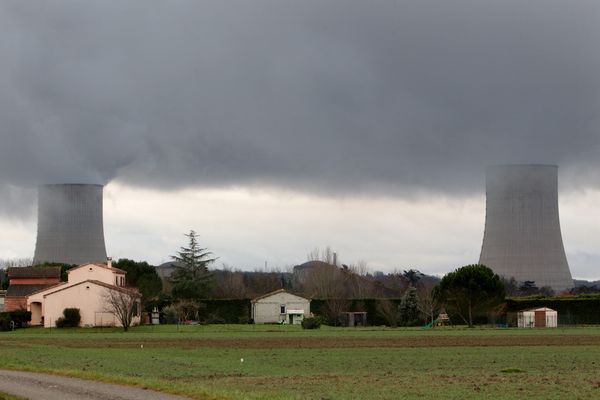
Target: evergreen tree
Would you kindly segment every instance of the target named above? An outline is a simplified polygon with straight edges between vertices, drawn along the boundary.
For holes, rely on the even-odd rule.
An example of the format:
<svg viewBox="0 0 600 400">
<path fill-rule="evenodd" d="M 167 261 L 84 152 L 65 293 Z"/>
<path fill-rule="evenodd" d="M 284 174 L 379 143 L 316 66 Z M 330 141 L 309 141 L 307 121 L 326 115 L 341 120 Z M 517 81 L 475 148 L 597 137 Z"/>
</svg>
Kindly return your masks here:
<svg viewBox="0 0 600 400">
<path fill-rule="evenodd" d="M 418 283 L 418 282 L 421 278 L 422 274 L 421 272 L 415 269 L 410 269 L 408 270 L 404 270 L 403 273 L 404 278 L 406 279 L 411 287 L 416 287 Z"/>
<path fill-rule="evenodd" d="M 403 296 L 401 300 L 400 307 L 400 312 L 401 324 L 405 326 L 414 326 L 419 324 L 420 318 L 419 304 L 418 299 L 417 290 L 414 286 L 410 286 L 406 291 Z"/>
<path fill-rule="evenodd" d="M 125 258 L 113 263 L 114 266 L 127 272 L 126 279 L 128 287 L 129 286 L 138 288 L 142 296 L 142 304 L 145 304 L 149 301 L 157 298 L 162 290 L 162 282 L 155 268 L 144 261 L 140 262 Z"/>
<path fill-rule="evenodd" d="M 486 266 L 477 264 L 478 265 L 467 265 L 445 275 L 436 289 L 436 297 L 440 302 L 444 303 L 449 312 L 456 313 L 467 323 L 469 327 L 473 327 L 473 322 L 474 314 L 488 311 L 503 302 L 505 297 L 505 288 L 499 276 Z"/>
<path fill-rule="evenodd" d="M 208 269 L 208 265 L 214 262 L 218 258 L 211 258 L 212 253 L 205 248 L 201 248 L 198 242 L 196 231 L 190 230 L 189 234 L 185 234 L 189 239 L 187 247 L 181 247 L 175 256 L 171 256 L 175 263 L 175 269 L 171 277 L 173 285 L 172 294 L 174 298 L 185 299 L 198 299 L 205 298 L 210 288 L 211 282 L 211 275 Z"/>
</svg>

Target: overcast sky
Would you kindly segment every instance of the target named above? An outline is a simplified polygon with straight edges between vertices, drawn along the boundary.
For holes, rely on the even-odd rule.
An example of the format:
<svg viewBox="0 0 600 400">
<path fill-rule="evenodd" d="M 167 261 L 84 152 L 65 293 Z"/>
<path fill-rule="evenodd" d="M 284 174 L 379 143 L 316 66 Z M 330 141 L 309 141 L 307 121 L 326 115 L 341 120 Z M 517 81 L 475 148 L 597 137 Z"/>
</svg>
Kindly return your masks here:
<svg viewBox="0 0 600 400">
<path fill-rule="evenodd" d="M 546 163 L 559 165 L 561 219 L 566 250 L 574 277 L 600 278 L 599 224 L 600 176 L 600 1 L 543 0 L 285 1 L 17 1 L 0 2 L 0 257 L 31 257 L 35 241 L 35 186 L 40 183 L 89 182 L 105 184 L 105 226 L 108 251 L 114 257 L 131 257 L 156 263 L 167 260 L 185 238 L 181 234 L 193 227 L 223 263 L 242 268 L 290 266 L 302 262 L 313 247 L 331 245 L 347 263 L 365 260 L 373 269 L 416 268 L 439 274 L 478 260 L 485 216 L 484 167 L 501 163 Z"/>
</svg>

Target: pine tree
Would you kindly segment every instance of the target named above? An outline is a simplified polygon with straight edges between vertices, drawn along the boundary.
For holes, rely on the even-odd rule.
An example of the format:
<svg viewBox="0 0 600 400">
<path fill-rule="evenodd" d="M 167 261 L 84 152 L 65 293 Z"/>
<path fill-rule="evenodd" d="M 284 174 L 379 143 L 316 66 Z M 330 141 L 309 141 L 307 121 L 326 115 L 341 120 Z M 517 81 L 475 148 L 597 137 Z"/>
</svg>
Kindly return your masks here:
<svg viewBox="0 0 600 400">
<path fill-rule="evenodd" d="M 212 254 L 205 248 L 201 248 L 198 242 L 196 232 L 191 229 L 189 234 L 184 235 L 189 238 L 188 246 L 180 248 L 176 255 L 171 257 L 175 262 L 175 270 L 170 278 L 173 284 L 172 293 L 173 297 L 183 299 L 199 299 L 204 298 L 210 289 L 211 279 L 211 275 L 208 269 L 208 265 L 214 262 L 218 258 L 211 258 Z"/>
<path fill-rule="evenodd" d="M 400 310 L 401 323 L 405 326 L 414 326 L 419 324 L 420 320 L 420 315 L 417 290 L 414 286 L 410 286 L 406 291 L 401 300 L 400 306 L 399 310 Z"/>
</svg>

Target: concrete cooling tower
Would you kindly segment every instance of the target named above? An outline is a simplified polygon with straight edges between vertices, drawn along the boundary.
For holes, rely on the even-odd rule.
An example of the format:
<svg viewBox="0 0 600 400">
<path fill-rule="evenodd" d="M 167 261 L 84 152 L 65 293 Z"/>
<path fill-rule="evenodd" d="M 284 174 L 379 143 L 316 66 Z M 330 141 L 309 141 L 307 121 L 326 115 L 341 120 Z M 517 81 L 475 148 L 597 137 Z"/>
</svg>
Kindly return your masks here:
<svg viewBox="0 0 600 400">
<path fill-rule="evenodd" d="M 485 229 L 480 262 L 506 278 L 514 277 L 518 282 L 535 281 L 536 287 L 551 286 L 556 293 L 573 287 L 573 282 L 564 250 L 560 228 L 558 204 L 558 167 L 551 165 L 503 165 L 488 167 L 486 175 L 486 214 Z"/>
<path fill-rule="evenodd" d="M 38 231 L 33 263 L 36 265 L 48 262 L 71 264 L 80 264 L 88 262 L 105 262 L 107 258 L 104 239 L 103 226 L 103 186 L 91 184 L 53 184 L 39 186 L 38 209 Z"/>
</svg>

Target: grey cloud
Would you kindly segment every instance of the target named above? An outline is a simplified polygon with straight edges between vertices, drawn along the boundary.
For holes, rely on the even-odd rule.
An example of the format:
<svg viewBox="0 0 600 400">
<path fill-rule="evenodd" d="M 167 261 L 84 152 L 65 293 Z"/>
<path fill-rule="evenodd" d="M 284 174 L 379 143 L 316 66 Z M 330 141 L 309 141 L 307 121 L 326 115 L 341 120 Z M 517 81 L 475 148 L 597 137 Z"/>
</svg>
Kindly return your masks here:
<svg viewBox="0 0 600 400">
<path fill-rule="evenodd" d="M 559 164 L 568 175 L 599 177 L 600 61 L 596 38 L 600 37 L 600 4 L 596 1 L 425 1 L 239 1 L 191 1 L 5 2 L 0 5 L 0 130 L 0 185 L 28 186 L 41 182 L 106 182 L 116 178 L 135 185 L 168 188 L 187 186 L 264 185 L 331 193 L 377 192 L 398 195 L 421 190 L 460 194 L 482 189 L 483 167 L 488 164 L 522 162 Z M 599 180 L 575 179 L 576 186 L 598 185 Z"/>
</svg>

